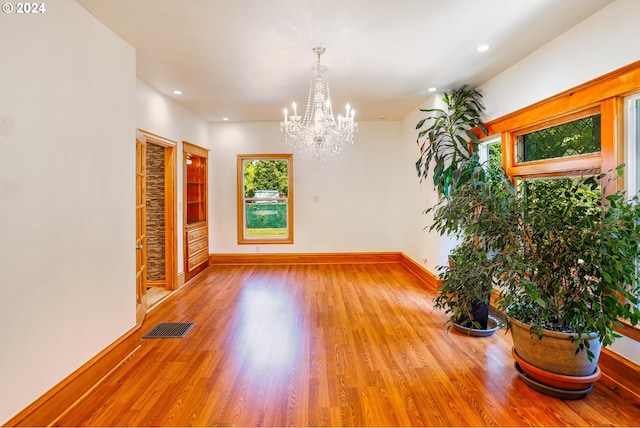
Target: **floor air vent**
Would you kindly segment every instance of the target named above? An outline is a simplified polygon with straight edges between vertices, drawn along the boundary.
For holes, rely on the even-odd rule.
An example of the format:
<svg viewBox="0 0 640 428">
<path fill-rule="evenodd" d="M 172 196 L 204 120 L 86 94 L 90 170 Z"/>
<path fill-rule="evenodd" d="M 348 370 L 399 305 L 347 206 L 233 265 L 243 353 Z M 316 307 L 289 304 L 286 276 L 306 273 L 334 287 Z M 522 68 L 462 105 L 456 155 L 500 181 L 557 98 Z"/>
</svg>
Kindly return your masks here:
<svg viewBox="0 0 640 428">
<path fill-rule="evenodd" d="M 143 338 L 183 338 L 196 323 L 191 322 L 189 323 L 160 323 L 156 325 L 153 329 L 143 336 Z"/>
</svg>

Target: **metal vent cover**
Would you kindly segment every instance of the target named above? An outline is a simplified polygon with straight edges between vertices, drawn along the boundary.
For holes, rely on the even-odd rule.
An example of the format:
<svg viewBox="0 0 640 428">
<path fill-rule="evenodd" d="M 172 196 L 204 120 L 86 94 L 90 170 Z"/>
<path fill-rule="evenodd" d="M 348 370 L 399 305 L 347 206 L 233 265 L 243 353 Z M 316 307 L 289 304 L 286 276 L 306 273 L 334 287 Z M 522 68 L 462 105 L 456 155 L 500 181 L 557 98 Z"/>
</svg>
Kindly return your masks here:
<svg viewBox="0 0 640 428">
<path fill-rule="evenodd" d="M 159 323 L 152 329 L 141 338 L 183 338 L 195 324 L 194 322 L 190 322 L 186 323 L 182 322 L 170 322 L 166 323 Z"/>
</svg>

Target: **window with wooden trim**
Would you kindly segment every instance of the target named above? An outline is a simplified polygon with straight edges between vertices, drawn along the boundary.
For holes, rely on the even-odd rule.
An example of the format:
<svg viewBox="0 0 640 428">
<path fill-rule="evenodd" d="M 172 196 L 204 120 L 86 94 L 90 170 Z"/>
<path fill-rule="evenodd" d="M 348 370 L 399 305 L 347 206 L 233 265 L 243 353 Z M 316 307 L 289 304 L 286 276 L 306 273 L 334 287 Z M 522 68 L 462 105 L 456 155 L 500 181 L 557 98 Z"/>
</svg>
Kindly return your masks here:
<svg viewBox="0 0 640 428">
<path fill-rule="evenodd" d="M 293 159 L 292 154 L 271 154 L 267 155 L 237 155 L 237 202 L 238 244 L 293 244 Z"/>
<path fill-rule="evenodd" d="M 602 147 L 602 117 L 599 106 L 597 106 L 507 133 L 507 142 L 510 146 L 510 156 L 507 160 L 507 174 L 512 177 L 531 177 L 576 175 L 599 172 L 602 163 L 601 155 Z"/>
<path fill-rule="evenodd" d="M 630 96 L 625 99 L 625 120 L 626 126 L 625 151 L 626 169 L 625 186 L 629 199 L 634 196 L 640 194 L 640 92 Z M 636 260 L 636 269 L 640 269 L 640 255 Z"/>
<path fill-rule="evenodd" d="M 640 192 L 640 156 L 640 60 L 633 63 L 522 109 L 489 122 L 485 123 L 490 134 L 501 134 L 504 163 L 504 168 L 510 178 L 519 184 L 526 180 L 569 177 L 610 171 L 622 163 L 626 164 L 625 173 L 625 187 L 630 194 Z M 569 156 L 555 157 L 527 161 L 517 157 L 519 136 L 563 123 L 596 115 L 600 114 L 600 151 L 585 150 L 574 152 L 569 151 Z M 620 329 L 628 336 L 640 342 L 640 328 L 627 327 Z M 601 192 L 615 192 L 622 182 L 607 186 L 606 181 L 601 188 Z"/>
<path fill-rule="evenodd" d="M 636 194 L 640 193 L 640 92 L 626 98 L 625 102 L 626 106 L 625 118 L 626 126 L 626 134 L 625 157 L 627 166 L 626 187 L 630 197 Z"/>
<path fill-rule="evenodd" d="M 600 152 L 601 146 L 601 136 L 600 127 L 601 115 L 597 113 L 545 128 L 519 135 L 516 139 L 516 147 L 517 163 L 522 163 L 557 158 L 565 158 L 580 155 Z"/>
</svg>

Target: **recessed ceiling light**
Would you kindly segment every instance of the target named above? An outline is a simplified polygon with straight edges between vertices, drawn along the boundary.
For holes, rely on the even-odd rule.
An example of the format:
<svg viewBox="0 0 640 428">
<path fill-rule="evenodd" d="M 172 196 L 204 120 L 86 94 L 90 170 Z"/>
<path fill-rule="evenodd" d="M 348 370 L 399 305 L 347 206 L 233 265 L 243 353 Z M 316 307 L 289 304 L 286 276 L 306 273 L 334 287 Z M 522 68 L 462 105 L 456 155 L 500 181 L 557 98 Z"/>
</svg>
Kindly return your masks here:
<svg viewBox="0 0 640 428">
<path fill-rule="evenodd" d="M 489 50 L 490 48 L 490 46 L 486 44 L 485 44 L 477 46 L 477 51 L 480 52 L 485 52 Z"/>
<path fill-rule="evenodd" d="M 229 121 L 229 118 L 227 117 L 223 117 L 222 120 L 225 121 Z"/>
<path fill-rule="evenodd" d="M 430 87 L 429 89 L 428 87 L 428 92 L 434 92 L 438 89 L 435 87 Z"/>
<path fill-rule="evenodd" d="M 175 95 L 181 95 L 182 93 L 182 91 L 178 90 L 174 90 L 173 93 Z"/>
</svg>

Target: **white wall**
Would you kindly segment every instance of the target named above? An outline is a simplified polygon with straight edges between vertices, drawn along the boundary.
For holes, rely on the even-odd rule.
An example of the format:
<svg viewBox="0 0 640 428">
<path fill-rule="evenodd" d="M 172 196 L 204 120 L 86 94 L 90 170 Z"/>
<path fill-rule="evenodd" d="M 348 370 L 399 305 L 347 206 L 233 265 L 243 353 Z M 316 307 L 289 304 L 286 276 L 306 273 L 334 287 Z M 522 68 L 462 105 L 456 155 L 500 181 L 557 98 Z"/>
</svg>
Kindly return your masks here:
<svg viewBox="0 0 640 428">
<path fill-rule="evenodd" d="M 0 28 L 0 146 L 0 335 L 0 422 L 6 421 L 124 334 L 135 325 L 135 75 L 135 52 L 73 1 L 56 1 L 41 15 L 2 14 Z"/>
<path fill-rule="evenodd" d="M 640 3 L 636 0 L 617 0 L 592 16 L 495 77 L 480 86 L 487 107 L 486 119 L 491 120 L 557 94 L 634 62 L 640 60 L 640 26 L 637 21 L 640 14 Z"/>
<path fill-rule="evenodd" d="M 402 167 L 399 173 L 402 177 L 404 218 L 400 223 L 403 227 L 399 232 L 403 237 L 402 250 L 405 254 L 426 268 L 433 273 L 437 273 L 437 267 L 447 263 L 447 256 L 455 244 L 455 240 L 428 230 L 432 223 L 432 214 L 424 214 L 425 209 L 436 204 L 438 200 L 438 194 L 433 185 L 432 172 L 433 164 L 430 168 L 429 177 L 421 181 L 415 168 L 415 163 L 419 156 L 419 147 L 416 143 L 418 132 L 415 128 L 417 122 L 424 117 L 425 113 L 420 112 L 418 108 L 446 108 L 442 99 L 442 94 L 434 94 L 404 119 L 402 123 L 402 149 L 399 154 L 402 158 Z"/>
<path fill-rule="evenodd" d="M 357 252 L 400 251 L 399 225 L 402 209 L 398 176 L 399 160 L 396 154 L 401 148 L 400 122 L 361 122 L 353 144 L 345 147 L 341 153 L 328 158 L 321 163 L 317 163 L 308 152 L 298 153 L 293 147 L 285 145 L 278 121 L 256 123 L 224 123 L 211 125 L 210 211 L 210 252 L 217 253 L 273 252 L 277 253 L 310 252 Z M 261 153 L 294 153 L 294 244 L 237 245 L 236 170 L 237 154 L 257 154 Z"/>
<path fill-rule="evenodd" d="M 178 212 L 176 226 L 178 233 L 177 247 L 178 273 L 184 272 L 184 234 L 180 232 L 183 230 L 183 157 L 182 142 L 185 141 L 209 149 L 209 123 L 205 120 L 174 100 L 162 94 L 138 78 L 136 84 L 137 111 L 136 120 L 137 128 L 150 132 L 177 142 L 176 151 L 177 167 L 176 171 Z"/>
</svg>

